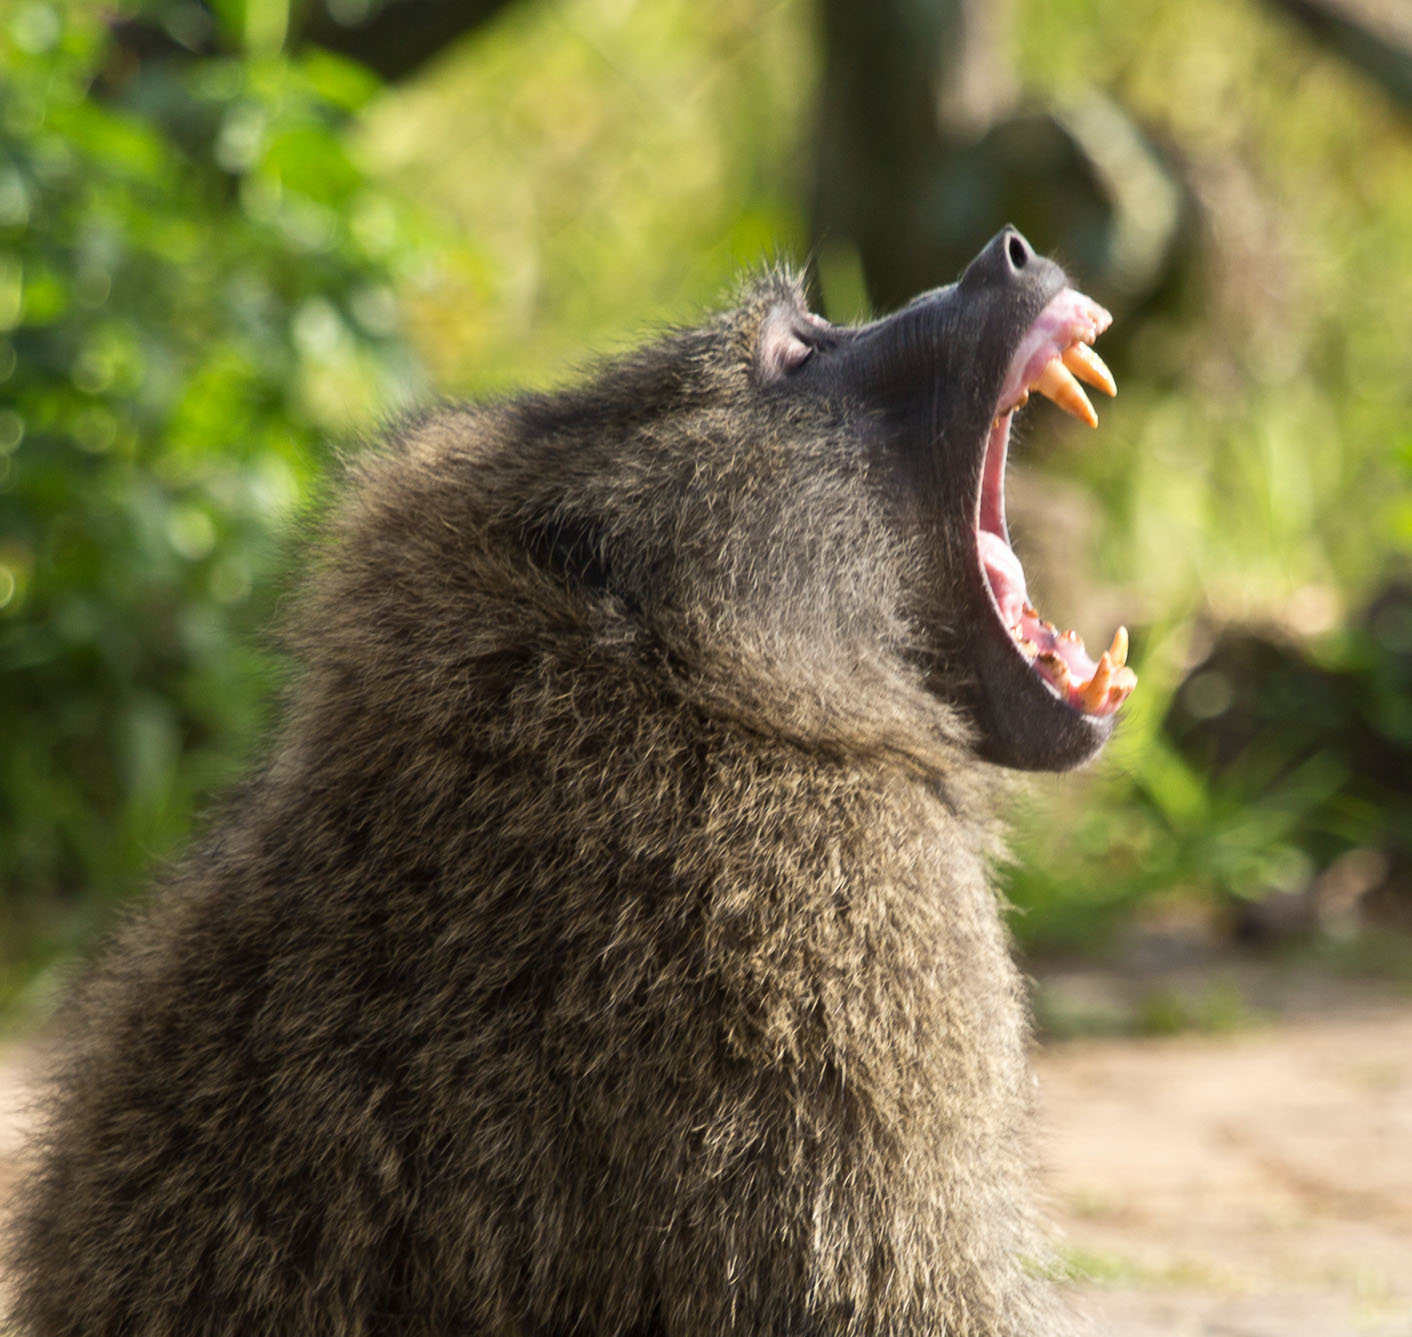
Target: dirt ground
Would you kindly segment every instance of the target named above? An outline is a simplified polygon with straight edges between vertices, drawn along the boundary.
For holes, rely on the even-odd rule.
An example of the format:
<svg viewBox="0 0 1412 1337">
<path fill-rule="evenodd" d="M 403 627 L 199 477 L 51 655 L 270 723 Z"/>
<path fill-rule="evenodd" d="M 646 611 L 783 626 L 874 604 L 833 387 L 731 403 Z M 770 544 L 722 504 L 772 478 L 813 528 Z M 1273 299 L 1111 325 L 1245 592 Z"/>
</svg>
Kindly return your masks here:
<svg viewBox="0 0 1412 1337">
<path fill-rule="evenodd" d="M 1282 997 L 1268 1018 L 1257 1007 L 1225 1033 L 1149 1038 L 1090 1038 L 1048 1043 L 1036 1057 L 1042 1122 L 1039 1148 L 1049 1208 L 1075 1276 L 1068 1289 L 1101 1337 L 1412 1337 L 1412 996 L 1374 987 L 1323 980 Z M 0 1198 L 8 1192 L 21 1131 L 29 1050 L 14 1044 L 0 1056 Z M 1078 971 L 1054 973 L 1040 982 L 1051 1009 L 1110 1008 L 1122 982 Z M 1259 980 L 1239 983 L 1242 998 L 1259 994 Z"/>
<path fill-rule="evenodd" d="M 1257 1009 L 1224 1034 L 1072 1040 L 1045 1046 L 1037 1058 L 1043 1129 L 1040 1149 L 1051 1211 L 1080 1280 L 1072 1288 L 1099 1333 L 1140 1337 L 1412 1337 L 1412 995 L 1362 984 L 1315 978 L 1280 990 L 1266 1017 Z M 1048 991 L 1111 993 L 1113 981 L 1075 978 L 1044 981 Z M 1242 997 L 1258 996 L 1270 981 L 1249 977 L 1235 985 Z"/>
</svg>

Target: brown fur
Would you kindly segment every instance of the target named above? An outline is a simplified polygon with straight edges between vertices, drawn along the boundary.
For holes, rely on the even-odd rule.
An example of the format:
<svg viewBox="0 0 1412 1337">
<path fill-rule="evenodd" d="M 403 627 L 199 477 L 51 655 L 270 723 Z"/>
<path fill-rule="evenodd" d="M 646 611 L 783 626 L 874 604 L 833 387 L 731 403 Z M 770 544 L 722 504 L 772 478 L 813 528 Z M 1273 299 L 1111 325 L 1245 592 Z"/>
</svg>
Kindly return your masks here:
<svg viewBox="0 0 1412 1337">
<path fill-rule="evenodd" d="M 725 316 L 607 367 L 577 391 L 431 415 L 358 467 L 321 547 L 293 632 L 303 667 L 274 756 L 99 963 L 74 1007 L 41 1152 L 14 1231 L 18 1330 L 33 1337 L 381 1337 L 796 1334 L 991 1337 L 1056 1331 L 1023 1207 L 1026 1021 L 987 867 L 996 851 L 994 770 L 978 761 L 936 670 L 924 685 L 907 594 L 923 563 L 856 451 L 839 405 L 806 410 L 763 397 L 750 372 L 758 331 L 771 305 L 799 301 L 793 279 L 770 275 Z"/>
</svg>

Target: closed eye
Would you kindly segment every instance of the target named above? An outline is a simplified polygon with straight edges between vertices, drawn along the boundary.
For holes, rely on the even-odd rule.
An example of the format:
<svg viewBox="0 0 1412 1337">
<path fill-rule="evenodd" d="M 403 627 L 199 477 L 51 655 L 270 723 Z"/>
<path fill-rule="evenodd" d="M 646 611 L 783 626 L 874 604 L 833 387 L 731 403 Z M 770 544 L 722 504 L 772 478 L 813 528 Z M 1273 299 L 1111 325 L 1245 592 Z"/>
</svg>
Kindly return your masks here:
<svg viewBox="0 0 1412 1337">
<path fill-rule="evenodd" d="M 765 384 L 775 383 L 800 370 L 822 349 L 832 346 L 831 327 L 819 317 L 781 306 L 771 311 L 763 322 L 757 356 L 759 375 Z"/>
</svg>

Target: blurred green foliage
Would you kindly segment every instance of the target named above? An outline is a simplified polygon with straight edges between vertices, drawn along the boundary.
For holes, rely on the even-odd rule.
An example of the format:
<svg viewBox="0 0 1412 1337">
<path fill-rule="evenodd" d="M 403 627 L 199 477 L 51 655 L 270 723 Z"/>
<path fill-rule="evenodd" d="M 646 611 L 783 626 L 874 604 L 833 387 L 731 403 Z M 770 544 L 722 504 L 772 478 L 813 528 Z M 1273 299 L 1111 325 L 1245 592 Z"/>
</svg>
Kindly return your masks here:
<svg viewBox="0 0 1412 1337">
<path fill-rule="evenodd" d="M 730 290 L 740 269 L 782 256 L 803 260 L 808 248 L 809 129 L 818 63 L 806 0 L 558 0 L 514 4 L 412 84 L 392 89 L 361 118 L 360 143 L 387 180 L 453 222 L 459 244 L 442 254 L 442 280 L 410 302 L 410 324 L 440 386 L 458 393 L 477 393 L 567 377 L 591 353 L 626 347 L 661 320 L 693 320 Z"/>
<path fill-rule="evenodd" d="M 109 66 L 102 12 L 92 5 L 20 3 L 0 15 L 0 674 L 0 887 L 0 963 L 12 988 L 51 952 L 70 946 L 103 902 L 122 892 L 187 830 L 195 798 L 231 776 L 259 732 L 269 680 L 251 628 L 270 612 L 271 535 L 317 478 L 323 443 L 417 387 L 416 363 L 400 333 L 396 291 L 415 281 L 421 246 L 413 219 L 369 178 L 348 147 L 345 123 L 378 89 L 361 70 L 322 56 L 296 61 L 253 54 L 128 75 Z"/>
</svg>

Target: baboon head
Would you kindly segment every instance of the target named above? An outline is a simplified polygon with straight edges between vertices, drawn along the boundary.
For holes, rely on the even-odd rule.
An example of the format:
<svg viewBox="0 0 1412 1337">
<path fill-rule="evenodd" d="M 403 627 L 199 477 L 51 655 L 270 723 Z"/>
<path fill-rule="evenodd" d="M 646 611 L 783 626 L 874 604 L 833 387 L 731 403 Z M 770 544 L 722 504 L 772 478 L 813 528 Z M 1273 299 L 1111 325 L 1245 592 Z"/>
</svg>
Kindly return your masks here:
<svg viewBox="0 0 1412 1337">
<path fill-rule="evenodd" d="M 1114 715 L 1137 681 L 1125 664 L 1128 637 L 1122 627 L 1096 664 L 1075 631 L 1059 631 L 1030 605 L 1021 563 L 1007 540 L 1003 473 L 1012 418 L 1034 389 L 1094 427 L 1097 415 L 1074 377 L 1114 394 L 1112 378 L 1089 346 L 1112 320 L 1101 306 L 1069 287 L 1058 265 L 1036 255 L 1017 230 L 1006 228 L 989 243 L 955 284 L 924 294 L 890 317 L 859 327 L 832 327 L 798 309 L 776 308 L 767 319 L 760 350 L 761 375 L 782 393 L 851 404 L 865 419 L 866 448 L 880 468 L 900 524 L 920 541 L 928 574 L 912 593 L 913 610 L 931 647 L 928 677 L 957 691 L 979 731 L 978 750 L 987 758 L 1022 769 L 1066 770 L 1095 754 L 1112 731 Z"/>
<path fill-rule="evenodd" d="M 1064 273 L 1008 228 L 994 238 L 954 284 L 924 294 L 892 316 L 857 326 L 833 325 L 808 311 L 796 276 L 775 271 L 749 286 L 735 311 L 612 363 L 580 390 L 518 403 L 520 461 L 534 479 L 516 500 L 515 523 L 559 572 L 607 597 L 703 685 L 707 695 L 779 730 L 807 734 L 811 745 L 857 746 L 860 740 L 918 755 L 902 735 L 942 735 L 1010 768 L 1063 770 L 1080 764 L 1100 749 L 1136 679 L 1126 664 L 1126 632 L 1095 662 L 1075 632 L 1058 630 L 1035 612 L 1005 526 L 1004 473 L 1011 420 L 1035 388 L 1092 425 L 1097 419 L 1075 376 L 1112 394 L 1111 376 L 1088 346 L 1111 320 L 1099 305 L 1067 286 Z"/>
</svg>

